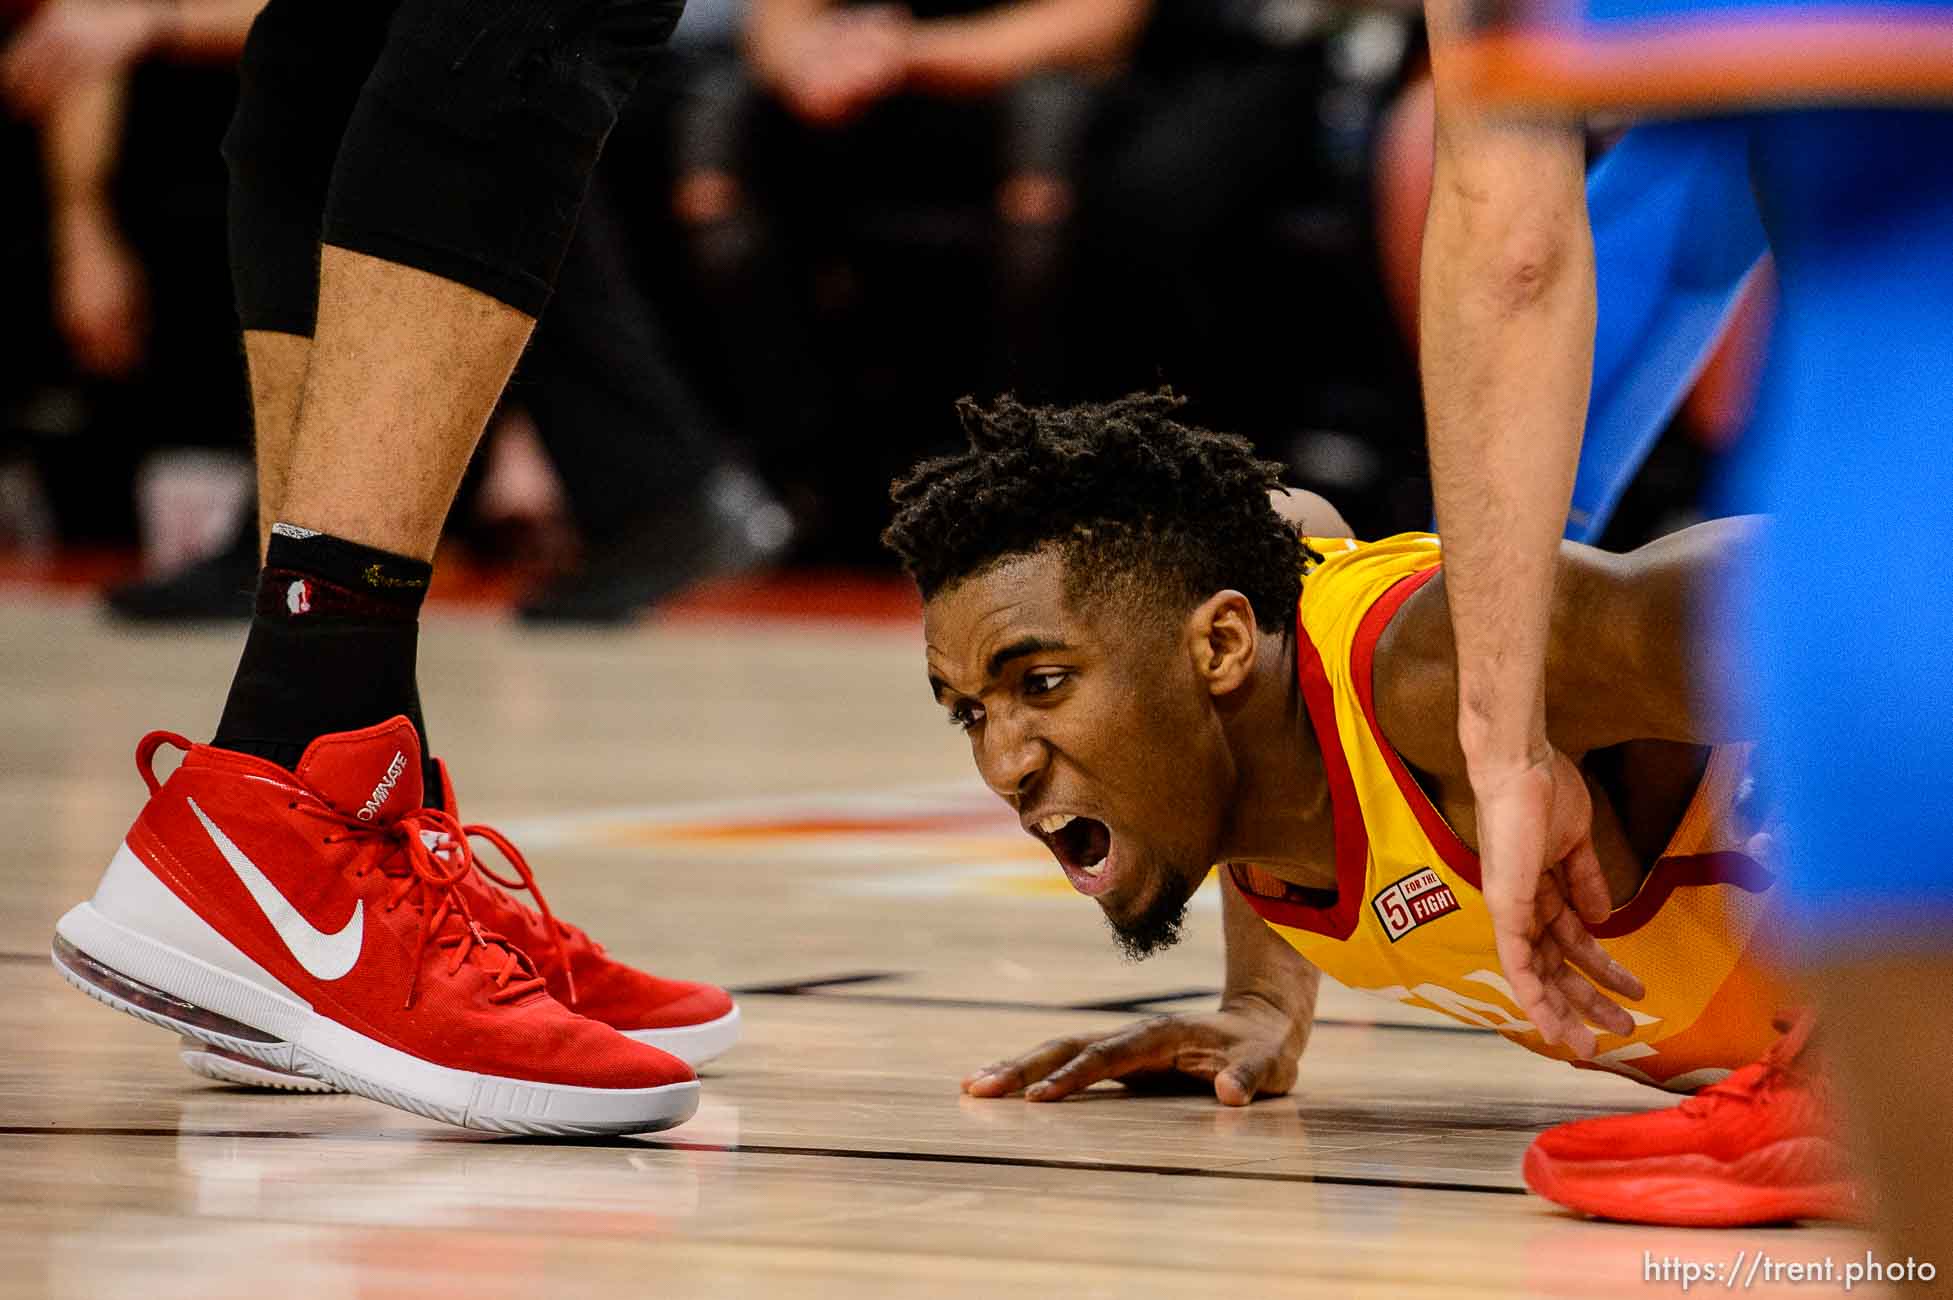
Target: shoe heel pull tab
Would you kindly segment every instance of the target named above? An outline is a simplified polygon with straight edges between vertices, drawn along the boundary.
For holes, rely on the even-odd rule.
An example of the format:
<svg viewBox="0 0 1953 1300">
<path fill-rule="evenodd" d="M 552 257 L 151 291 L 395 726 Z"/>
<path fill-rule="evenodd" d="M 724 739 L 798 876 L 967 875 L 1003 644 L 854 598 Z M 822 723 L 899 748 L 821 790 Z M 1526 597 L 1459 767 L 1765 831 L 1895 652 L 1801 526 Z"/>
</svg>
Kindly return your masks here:
<svg viewBox="0 0 1953 1300">
<path fill-rule="evenodd" d="M 139 773 L 143 778 L 151 795 L 159 793 L 162 783 L 153 773 L 153 761 L 158 749 L 167 744 L 188 753 L 192 747 L 192 742 L 179 734 L 166 731 L 155 731 L 144 736 L 137 747 L 135 758 Z"/>
</svg>

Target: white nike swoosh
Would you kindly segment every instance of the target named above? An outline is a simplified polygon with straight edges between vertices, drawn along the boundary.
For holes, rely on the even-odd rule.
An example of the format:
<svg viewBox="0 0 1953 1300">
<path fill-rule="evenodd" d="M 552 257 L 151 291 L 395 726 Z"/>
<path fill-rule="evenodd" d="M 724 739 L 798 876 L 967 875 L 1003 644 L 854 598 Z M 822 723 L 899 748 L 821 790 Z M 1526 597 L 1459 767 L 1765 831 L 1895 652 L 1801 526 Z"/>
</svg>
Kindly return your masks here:
<svg viewBox="0 0 1953 1300">
<path fill-rule="evenodd" d="M 299 964 L 310 974 L 323 981 L 338 980 L 354 967 L 361 952 L 363 931 L 363 900 L 358 900 L 349 922 L 338 932 L 330 935 L 315 928 L 298 912 L 267 877 L 204 812 L 192 798 L 185 799 L 225 861 L 237 875 Z"/>
</svg>

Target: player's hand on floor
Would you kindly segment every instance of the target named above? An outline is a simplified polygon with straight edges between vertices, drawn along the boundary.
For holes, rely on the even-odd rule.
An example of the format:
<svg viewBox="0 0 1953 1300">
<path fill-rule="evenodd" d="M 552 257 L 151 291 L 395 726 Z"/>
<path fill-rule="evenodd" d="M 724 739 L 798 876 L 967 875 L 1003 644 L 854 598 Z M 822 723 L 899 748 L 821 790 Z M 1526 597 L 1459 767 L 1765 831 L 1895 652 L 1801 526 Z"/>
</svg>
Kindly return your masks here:
<svg viewBox="0 0 1953 1300">
<path fill-rule="evenodd" d="M 1634 1001 L 1646 995 L 1642 983 L 1604 951 L 1587 927 L 1607 918 L 1611 901 L 1591 835 L 1592 799 L 1577 766 L 1565 755 L 1554 749 L 1544 761 L 1494 774 L 1472 773 L 1482 868 L 1482 891 L 1491 914 L 1499 958 L 1520 1009 L 1547 1041 L 1567 1044 L 1582 1058 L 1592 1058 L 1597 1047 L 1591 1024 L 1621 1035 L 1633 1033 L 1632 1017 L 1602 992 L 1604 988 Z"/>
<path fill-rule="evenodd" d="M 1102 1080 L 1117 1079 L 1130 1086 L 1212 1090 L 1217 1100 L 1229 1106 L 1244 1106 L 1258 1097 L 1283 1095 L 1293 1087 L 1307 1030 L 1265 1002 L 1243 999 L 1212 1013 L 1154 1017 L 1102 1036 L 1080 1035 L 1051 1040 L 1017 1057 L 1000 1061 L 972 1073 L 962 1081 L 962 1091 L 973 1097 L 999 1098 L 1021 1090 L 1028 1101 L 1057 1101 Z"/>
</svg>

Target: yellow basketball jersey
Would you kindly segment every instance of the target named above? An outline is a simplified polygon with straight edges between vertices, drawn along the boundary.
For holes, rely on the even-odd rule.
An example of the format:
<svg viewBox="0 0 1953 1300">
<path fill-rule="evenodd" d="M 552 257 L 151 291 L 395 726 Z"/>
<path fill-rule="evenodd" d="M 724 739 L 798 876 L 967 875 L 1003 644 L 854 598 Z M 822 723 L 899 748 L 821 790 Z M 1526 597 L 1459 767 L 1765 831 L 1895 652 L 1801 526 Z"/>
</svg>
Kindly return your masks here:
<svg viewBox="0 0 1953 1300">
<path fill-rule="evenodd" d="M 1305 576 L 1298 618 L 1298 673 L 1331 788 L 1337 883 L 1333 904 L 1249 866 L 1236 865 L 1233 878 L 1255 910 L 1302 955 L 1343 984 L 1492 1029 L 1540 1054 L 1572 1061 L 1568 1050 L 1547 1044 L 1520 1012 L 1500 971 L 1476 855 L 1450 828 L 1378 727 L 1370 684 L 1377 638 L 1410 595 L 1439 571 L 1440 547 L 1435 535 L 1405 534 L 1367 545 L 1344 539 L 1309 539 L 1326 558 Z M 1634 897 L 1594 930 L 1603 947 L 1645 982 L 1647 997 L 1628 1007 L 1637 1027 L 1629 1038 L 1601 1033 L 1597 1066 L 1676 1091 L 1693 1090 L 1759 1057 L 1776 1037 L 1771 1018 L 1790 1003 L 1787 993 L 1758 950 L 1768 939 L 1774 877 L 1747 849 L 1761 828 L 1755 826 L 1745 744 L 1716 748 L 1682 822 Z"/>
</svg>

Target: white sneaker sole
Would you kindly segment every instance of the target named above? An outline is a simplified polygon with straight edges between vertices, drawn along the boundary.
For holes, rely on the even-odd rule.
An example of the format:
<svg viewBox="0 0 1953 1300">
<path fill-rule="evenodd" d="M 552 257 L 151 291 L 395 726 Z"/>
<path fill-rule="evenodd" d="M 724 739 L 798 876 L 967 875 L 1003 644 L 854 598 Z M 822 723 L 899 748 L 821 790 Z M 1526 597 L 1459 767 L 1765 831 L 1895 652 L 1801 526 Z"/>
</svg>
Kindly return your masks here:
<svg viewBox="0 0 1953 1300">
<path fill-rule="evenodd" d="M 80 990 L 109 1006 L 235 1057 L 461 1127 L 497 1132 L 537 1135 L 583 1135 L 652 1132 L 676 1126 L 696 1113 L 699 1090 L 696 1080 L 643 1089 L 588 1088 L 482 1074 L 439 1065 L 386 1046 L 318 1013 L 201 920 L 123 845 L 91 901 L 77 905 L 58 922 L 51 956 L 58 971 Z"/>
<path fill-rule="evenodd" d="M 273 1068 L 186 1036 L 180 1046 L 180 1061 L 193 1074 L 218 1082 L 241 1086 L 313 1094 L 331 1093 L 338 1090 L 321 1080 Z M 740 1016 L 737 1006 L 722 1017 L 702 1024 L 665 1029 L 622 1031 L 627 1036 L 668 1052 L 694 1068 L 717 1057 L 736 1043 L 740 1033 Z"/>
<path fill-rule="evenodd" d="M 718 1057 L 736 1044 L 741 1034 L 740 1010 L 736 1005 L 724 1015 L 716 1019 L 698 1024 L 665 1028 L 620 1031 L 628 1037 L 655 1047 L 682 1060 L 694 1069 Z"/>
<path fill-rule="evenodd" d="M 336 1094 L 339 1090 L 322 1080 L 268 1066 L 186 1035 L 179 1043 L 179 1059 L 187 1070 L 200 1077 L 222 1083 L 252 1088 L 309 1094 Z"/>
</svg>

